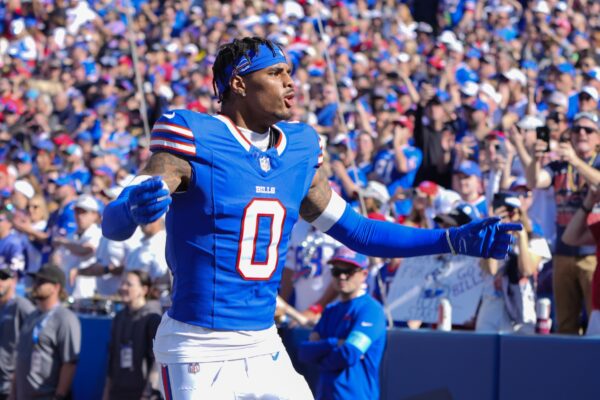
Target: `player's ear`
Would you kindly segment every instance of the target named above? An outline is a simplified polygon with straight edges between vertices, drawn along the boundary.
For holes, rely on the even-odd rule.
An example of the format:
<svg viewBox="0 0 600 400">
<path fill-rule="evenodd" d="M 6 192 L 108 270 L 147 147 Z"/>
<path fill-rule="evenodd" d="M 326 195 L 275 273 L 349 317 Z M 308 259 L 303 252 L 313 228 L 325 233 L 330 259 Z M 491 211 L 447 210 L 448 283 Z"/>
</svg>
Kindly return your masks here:
<svg viewBox="0 0 600 400">
<path fill-rule="evenodd" d="M 241 76 L 237 75 L 236 75 L 231 79 L 231 83 L 230 85 L 232 93 L 234 93 L 239 96 L 244 97 L 246 96 L 246 88 L 244 80 Z"/>
</svg>

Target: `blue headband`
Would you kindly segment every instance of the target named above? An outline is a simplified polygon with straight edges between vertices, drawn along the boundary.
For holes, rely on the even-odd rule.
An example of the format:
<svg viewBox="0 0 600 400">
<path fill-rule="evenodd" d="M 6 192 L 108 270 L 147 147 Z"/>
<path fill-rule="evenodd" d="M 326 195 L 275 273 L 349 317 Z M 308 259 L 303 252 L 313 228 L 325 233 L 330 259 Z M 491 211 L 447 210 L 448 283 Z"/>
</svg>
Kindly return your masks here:
<svg viewBox="0 0 600 400">
<path fill-rule="evenodd" d="M 257 53 L 251 51 L 246 54 L 241 56 L 237 61 L 230 65 L 226 66 L 221 77 L 216 77 L 215 80 L 219 94 L 220 96 L 228 89 L 231 78 L 235 75 L 243 76 L 279 63 L 287 63 L 288 61 L 282 50 L 277 45 L 273 45 L 273 51 L 265 44 L 260 44 Z"/>
</svg>

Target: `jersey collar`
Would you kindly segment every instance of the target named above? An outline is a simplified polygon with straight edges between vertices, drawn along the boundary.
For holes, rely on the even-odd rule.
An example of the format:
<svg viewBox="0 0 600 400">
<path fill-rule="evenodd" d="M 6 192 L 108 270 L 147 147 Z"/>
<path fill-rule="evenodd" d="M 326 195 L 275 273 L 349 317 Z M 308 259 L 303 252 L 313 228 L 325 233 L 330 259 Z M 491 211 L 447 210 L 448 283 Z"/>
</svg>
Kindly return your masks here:
<svg viewBox="0 0 600 400">
<path fill-rule="evenodd" d="M 248 139 L 241 133 L 236 125 L 227 117 L 221 114 L 216 114 L 214 117 L 224 123 L 228 130 L 232 135 L 245 150 L 249 151 L 252 145 Z M 274 125 L 271 127 L 279 132 L 279 137 L 277 142 L 274 146 L 279 156 L 283 153 L 287 145 L 287 138 L 283 130 L 278 127 Z"/>
</svg>

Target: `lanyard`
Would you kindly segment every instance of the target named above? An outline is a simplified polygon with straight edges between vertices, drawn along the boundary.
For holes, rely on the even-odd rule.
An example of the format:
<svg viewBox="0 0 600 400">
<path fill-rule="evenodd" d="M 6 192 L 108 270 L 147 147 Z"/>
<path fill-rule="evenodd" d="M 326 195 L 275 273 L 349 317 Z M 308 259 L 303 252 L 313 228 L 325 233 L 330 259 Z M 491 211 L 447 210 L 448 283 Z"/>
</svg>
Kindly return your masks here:
<svg viewBox="0 0 600 400">
<path fill-rule="evenodd" d="M 36 345 L 39 343 L 39 336 L 41 332 L 47 323 L 50 317 L 51 317 L 58 307 L 59 306 L 55 306 L 35 325 L 33 330 L 32 335 L 33 344 Z"/>
<path fill-rule="evenodd" d="M 575 176 L 576 172 L 573 168 L 571 164 L 568 165 L 567 176 L 567 190 L 571 192 L 575 192 L 582 188 L 581 187 L 579 180 L 579 174 L 577 174 L 577 185 L 575 181 Z M 594 164 L 597 154 L 595 151 L 594 153 L 588 162 L 588 165 L 592 166 Z"/>
</svg>

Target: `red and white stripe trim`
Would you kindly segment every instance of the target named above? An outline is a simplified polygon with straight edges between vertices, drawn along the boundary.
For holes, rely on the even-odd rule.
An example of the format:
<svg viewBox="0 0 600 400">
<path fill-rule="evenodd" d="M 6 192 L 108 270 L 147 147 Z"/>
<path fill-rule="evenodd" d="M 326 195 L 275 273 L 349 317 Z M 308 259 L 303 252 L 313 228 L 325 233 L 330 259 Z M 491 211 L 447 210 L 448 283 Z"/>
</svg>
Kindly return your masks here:
<svg viewBox="0 0 600 400">
<path fill-rule="evenodd" d="M 150 143 L 150 147 L 152 150 L 157 149 L 165 149 L 190 155 L 196 155 L 196 146 L 192 144 L 176 141 L 171 139 L 157 138 L 152 138 Z"/>
<path fill-rule="evenodd" d="M 194 139 L 193 133 L 190 129 L 174 124 L 163 122 L 157 122 L 154 126 L 152 132 L 160 132 L 169 133 L 177 135 L 184 137 L 188 139 Z"/>
</svg>

